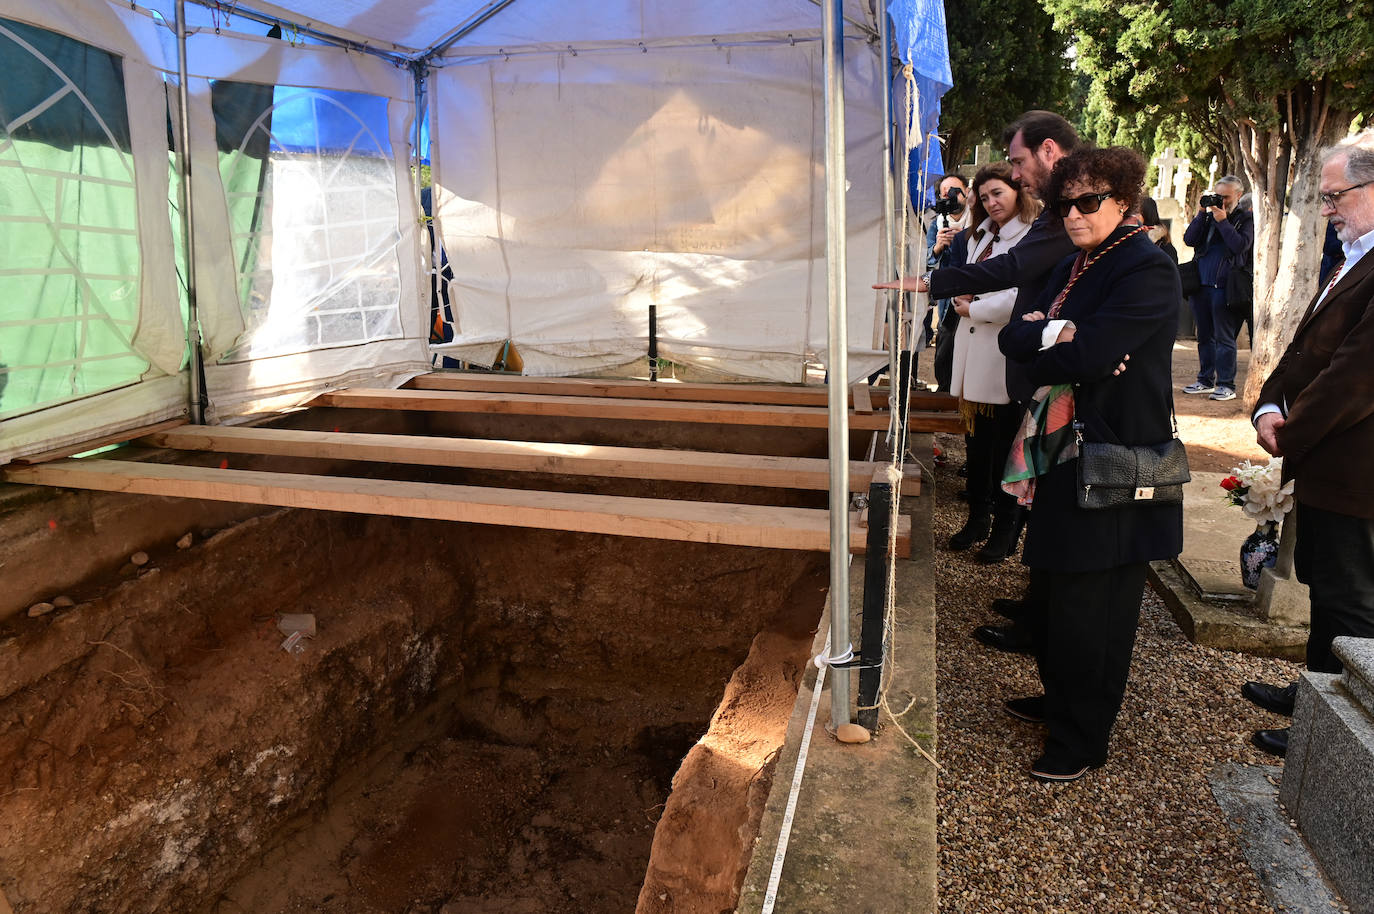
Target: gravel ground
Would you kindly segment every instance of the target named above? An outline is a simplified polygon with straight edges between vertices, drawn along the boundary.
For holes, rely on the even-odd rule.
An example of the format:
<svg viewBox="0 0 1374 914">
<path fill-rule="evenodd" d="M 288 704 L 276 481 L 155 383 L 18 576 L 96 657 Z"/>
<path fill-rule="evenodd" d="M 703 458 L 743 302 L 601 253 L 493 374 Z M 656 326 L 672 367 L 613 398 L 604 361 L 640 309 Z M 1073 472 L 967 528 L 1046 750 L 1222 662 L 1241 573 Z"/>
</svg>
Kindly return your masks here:
<svg viewBox="0 0 1374 914">
<path fill-rule="evenodd" d="M 1042 728 L 1013 719 L 1000 709 L 1002 699 L 1040 692 L 1032 658 L 994 651 L 970 639 L 976 625 L 1006 621 L 986 607 L 994 597 L 1018 597 L 1025 585 L 1025 568 L 1013 561 L 990 567 L 976 564 L 969 553 L 952 553 L 943 546 L 964 521 L 966 505 L 952 494 L 963 486 L 955 471 L 962 461 L 962 440 L 940 437 L 950 462 L 937 470 L 936 542 L 938 679 L 941 774 L 938 779 L 939 895 L 943 912 L 1178 912 L 1184 914 L 1273 912 L 1208 786 L 1208 772 L 1216 762 L 1274 763 L 1247 742 L 1254 728 L 1284 726 L 1286 720 L 1251 706 L 1238 692 L 1247 678 L 1282 683 L 1295 678 L 1301 668 L 1295 664 L 1196 646 L 1184 637 L 1160 599 L 1147 587 L 1125 704 L 1115 727 L 1108 764 L 1073 783 L 1049 786 L 1030 779 L 1026 771 L 1041 751 Z"/>
</svg>

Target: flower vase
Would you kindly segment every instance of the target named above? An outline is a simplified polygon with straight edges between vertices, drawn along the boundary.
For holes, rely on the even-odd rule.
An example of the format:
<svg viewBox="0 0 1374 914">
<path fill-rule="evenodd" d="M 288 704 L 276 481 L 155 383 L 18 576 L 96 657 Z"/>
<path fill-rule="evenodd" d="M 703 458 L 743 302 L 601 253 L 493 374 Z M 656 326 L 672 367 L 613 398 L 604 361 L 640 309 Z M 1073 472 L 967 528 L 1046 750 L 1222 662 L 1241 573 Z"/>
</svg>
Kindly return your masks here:
<svg viewBox="0 0 1374 914">
<path fill-rule="evenodd" d="M 1278 523 L 1268 522 L 1259 525 L 1255 531 L 1244 541 L 1240 549 L 1240 560 L 1242 581 L 1245 587 L 1253 590 L 1257 588 L 1262 568 L 1276 565 L 1279 549 Z"/>
</svg>

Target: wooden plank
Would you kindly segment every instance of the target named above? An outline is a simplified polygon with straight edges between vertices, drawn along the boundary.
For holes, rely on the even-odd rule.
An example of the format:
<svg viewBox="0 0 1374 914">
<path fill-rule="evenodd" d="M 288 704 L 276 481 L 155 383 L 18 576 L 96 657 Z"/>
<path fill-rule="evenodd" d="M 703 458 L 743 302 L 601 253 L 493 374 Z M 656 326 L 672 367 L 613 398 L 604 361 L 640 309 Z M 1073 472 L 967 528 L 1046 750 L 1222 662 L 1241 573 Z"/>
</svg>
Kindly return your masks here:
<svg viewBox="0 0 1374 914">
<path fill-rule="evenodd" d="M 958 411 L 958 398 L 948 393 L 940 393 L 921 390 L 913 390 L 909 398 L 909 409 L 924 411 Z M 871 391 L 874 403 L 887 406 L 889 402 L 889 389 L 885 386 L 874 386 Z"/>
<path fill-rule="evenodd" d="M 533 415 L 608 419 L 803 428 L 827 428 L 827 411 L 818 408 L 749 404 L 716 404 L 696 402 L 660 402 L 597 397 L 558 396 L 449 391 L 348 389 L 322 394 L 310 403 L 315 406 L 517 415 Z M 850 412 L 849 423 L 852 430 L 886 430 L 888 421 L 886 414 L 859 415 Z M 928 419 L 941 429 L 950 422 L 944 414 L 913 414 L 912 428 L 916 430 L 918 417 Z"/>
<path fill-rule="evenodd" d="M 30 465 L 63 458 L 88 451 L 132 440 L 142 436 L 174 428 L 186 424 L 184 417 L 115 433 L 53 450 L 14 459 L 11 463 L 21 465 Z"/>
<path fill-rule="evenodd" d="M 537 442 L 315 431 L 257 427 L 186 426 L 145 436 L 138 443 L 151 447 L 214 452 L 380 462 L 527 472 L 614 477 L 733 485 L 828 490 L 828 459 L 804 458 Z M 851 462 L 850 488 L 862 492 L 879 463 Z"/>
<path fill-rule="evenodd" d="M 824 385 L 739 384 L 582 378 L 546 378 L 459 372 L 437 372 L 415 377 L 403 387 L 410 389 L 533 394 L 555 396 L 585 396 L 633 399 L 809 406 L 823 408 L 827 405 L 828 390 Z M 885 389 L 874 400 L 880 405 L 886 405 L 887 395 Z"/>
<path fill-rule="evenodd" d="M 10 482 L 118 492 L 453 521 L 771 548 L 828 551 L 829 525 L 827 510 L 712 503 L 447 485 L 392 480 L 328 477 L 93 459 L 66 459 L 42 465 L 7 469 L 2 474 Z M 865 545 L 851 518 L 851 551 L 861 552 Z M 906 525 L 899 533 L 909 551 L 910 519 L 905 517 Z"/>
<path fill-rule="evenodd" d="M 862 414 L 870 414 L 874 411 L 868 383 L 861 382 L 850 387 L 850 403 L 855 412 Z"/>
</svg>

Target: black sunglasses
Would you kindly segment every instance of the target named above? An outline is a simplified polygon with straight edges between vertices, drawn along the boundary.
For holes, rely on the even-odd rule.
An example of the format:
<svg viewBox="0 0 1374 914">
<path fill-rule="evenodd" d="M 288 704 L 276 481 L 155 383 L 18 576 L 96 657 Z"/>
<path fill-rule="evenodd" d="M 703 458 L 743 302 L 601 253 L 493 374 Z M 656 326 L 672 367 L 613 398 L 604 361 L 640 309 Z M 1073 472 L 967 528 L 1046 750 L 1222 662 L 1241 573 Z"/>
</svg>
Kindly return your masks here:
<svg viewBox="0 0 1374 914">
<path fill-rule="evenodd" d="M 1089 215 L 1097 212 L 1101 207 L 1102 202 L 1113 196 L 1113 192 L 1108 192 L 1087 194 L 1071 199 L 1060 199 L 1054 202 L 1054 209 L 1060 218 L 1067 218 L 1072 207 L 1076 207 L 1082 215 Z"/>
</svg>

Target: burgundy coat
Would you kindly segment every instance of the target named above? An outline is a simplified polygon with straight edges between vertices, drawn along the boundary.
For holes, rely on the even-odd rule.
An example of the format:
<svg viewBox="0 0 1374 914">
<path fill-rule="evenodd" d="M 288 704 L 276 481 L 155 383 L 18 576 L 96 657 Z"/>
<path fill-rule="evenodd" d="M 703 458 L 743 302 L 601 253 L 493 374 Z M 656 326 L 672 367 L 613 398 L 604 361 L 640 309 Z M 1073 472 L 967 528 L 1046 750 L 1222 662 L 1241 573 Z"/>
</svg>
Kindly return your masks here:
<svg viewBox="0 0 1374 914">
<path fill-rule="evenodd" d="M 1320 509 L 1365 518 L 1374 518 L 1374 254 L 1367 254 L 1341 276 L 1319 309 L 1313 312 L 1314 297 L 1281 360 L 1263 386 L 1259 402 L 1286 405 L 1286 422 L 1278 431 L 1277 440 L 1284 457 L 1284 478 L 1296 478 L 1295 495 L 1299 501 Z"/>
</svg>

